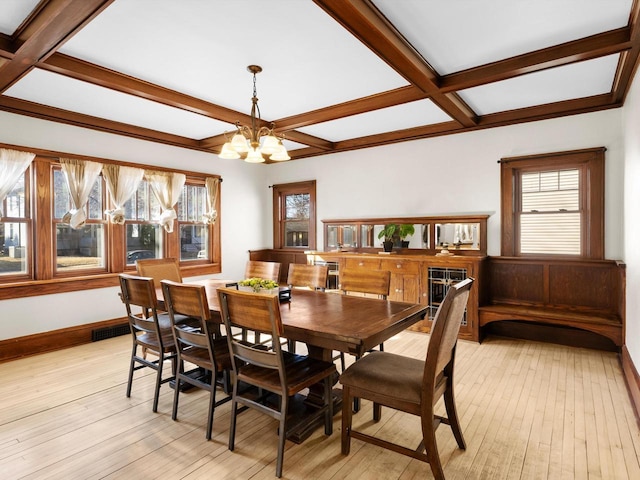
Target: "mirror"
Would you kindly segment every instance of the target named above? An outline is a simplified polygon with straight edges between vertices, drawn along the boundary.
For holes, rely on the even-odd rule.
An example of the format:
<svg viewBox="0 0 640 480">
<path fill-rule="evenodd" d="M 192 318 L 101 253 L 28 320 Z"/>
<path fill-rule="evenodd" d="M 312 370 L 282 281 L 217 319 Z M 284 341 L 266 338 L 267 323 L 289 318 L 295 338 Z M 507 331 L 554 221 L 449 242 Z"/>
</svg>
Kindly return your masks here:
<svg viewBox="0 0 640 480">
<path fill-rule="evenodd" d="M 436 248 L 442 249 L 444 245 L 448 245 L 448 249 L 479 250 L 479 235 L 480 223 L 443 223 L 435 225 L 435 236 Z"/>
<path fill-rule="evenodd" d="M 435 254 L 442 253 L 445 243 L 453 255 L 486 255 L 486 228 L 489 215 L 483 214 L 469 214 L 467 215 L 455 215 L 420 217 L 399 217 L 339 220 L 322 220 L 324 227 L 324 247 L 326 251 L 347 251 L 357 253 L 371 253 L 383 250 L 383 238 L 378 238 L 389 224 L 399 227 L 394 237 L 393 253 L 413 254 L 411 253 Z M 404 238 L 399 238 L 397 234 L 400 230 L 407 233 Z"/>
</svg>

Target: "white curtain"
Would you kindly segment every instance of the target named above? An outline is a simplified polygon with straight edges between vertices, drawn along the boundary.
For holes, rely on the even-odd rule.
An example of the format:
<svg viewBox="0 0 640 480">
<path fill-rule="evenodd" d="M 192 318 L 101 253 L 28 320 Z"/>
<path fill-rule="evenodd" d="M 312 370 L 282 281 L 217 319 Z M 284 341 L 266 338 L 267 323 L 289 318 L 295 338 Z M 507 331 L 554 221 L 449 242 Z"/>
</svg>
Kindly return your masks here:
<svg viewBox="0 0 640 480">
<path fill-rule="evenodd" d="M 186 175 L 179 173 L 171 172 L 151 171 L 147 170 L 145 173 L 145 178 L 149 184 L 160 205 L 162 210 L 160 218 L 158 223 L 169 233 L 173 232 L 174 220 L 178 217 L 173 207 L 178 200 L 186 181 Z"/>
<path fill-rule="evenodd" d="M 111 200 L 114 207 L 112 210 L 106 210 L 105 214 L 109 216 L 111 223 L 123 225 L 125 222 L 124 205 L 135 193 L 144 174 L 144 169 L 113 164 L 105 164 L 102 171 Z"/>
<path fill-rule="evenodd" d="M 86 218 L 85 207 L 94 184 L 102 169 L 102 164 L 95 162 L 73 159 L 59 158 L 67 183 L 69 189 L 72 207 L 62 218 L 62 223 L 67 223 L 74 229 L 80 228 L 85 224 Z"/>
<path fill-rule="evenodd" d="M 7 195 L 11 191 L 22 174 L 27 168 L 35 156 L 34 153 L 25 152 L 7 149 L 0 149 L 0 217 L 3 216 L 2 206 Z"/>
<path fill-rule="evenodd" d="M 204 224 L 212 224 L 216 221 L 217 217 L 217 212 L 215 208 L 216 203 L 219 193 L 220 183 L 220 179 L 212 177 L 207 177 L 205 182 L 205 186 L 207 194 L 207 209 L 203 215 L 202 220 Z"/>
</svg>

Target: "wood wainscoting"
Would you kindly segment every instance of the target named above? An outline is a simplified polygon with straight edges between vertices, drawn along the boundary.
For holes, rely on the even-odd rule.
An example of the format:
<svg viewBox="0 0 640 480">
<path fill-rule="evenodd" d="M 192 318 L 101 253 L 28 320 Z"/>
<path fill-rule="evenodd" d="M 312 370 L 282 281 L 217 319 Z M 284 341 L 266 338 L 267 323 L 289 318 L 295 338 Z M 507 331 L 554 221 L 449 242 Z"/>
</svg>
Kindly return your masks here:
<svg viewBox="0 0 640 480">
<path fill-rule="evenodd" d="M 31 335 L 4 340 L 0 340 L 0 363 L 24 357 L 71 347 L 91 342 L 94 337 L 94 332 L 113 327 L 118 327 L 124 325 L 128 325 L 128 321 L 126 317 L 123 317 L 114 319 L 82 325 L 75 326 Z"/>
<path fill-rule="evenodd" d="M 609 339 L 619 349 L 624 343 L 624 329 L 626 270 L 624 263 L 611 260 L 530 259 L 519 257 L 489 257 L 483 294 L 479 310 L 479 320 L 481 328 L 498 321 L 519 321 L 587 331 Z"/>
</svg>

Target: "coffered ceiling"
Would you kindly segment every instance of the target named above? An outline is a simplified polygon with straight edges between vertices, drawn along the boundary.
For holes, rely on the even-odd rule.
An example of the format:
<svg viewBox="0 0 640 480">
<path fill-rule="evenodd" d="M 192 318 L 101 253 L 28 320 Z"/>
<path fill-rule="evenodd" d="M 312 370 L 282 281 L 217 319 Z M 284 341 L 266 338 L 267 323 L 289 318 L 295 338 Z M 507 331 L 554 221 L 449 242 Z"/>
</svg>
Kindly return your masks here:
<svg viewBox="0 0 640 480">
<path fill-rule="evenodd" d="M 254 81 L 246 66 L 258 63 L 264 70 L 256 78 L 262 120 L 276 123 L 276 130 L 284 135 L 292 159 L 611 108 L 622 106 L 636 68 L 640 46 L 638 0 L 95 0 L 0 0 L 0 110 L 207 152 L 219 152 L 227 132 L 233 132 L 235 121 L 248 122 Z"/>
</svg>

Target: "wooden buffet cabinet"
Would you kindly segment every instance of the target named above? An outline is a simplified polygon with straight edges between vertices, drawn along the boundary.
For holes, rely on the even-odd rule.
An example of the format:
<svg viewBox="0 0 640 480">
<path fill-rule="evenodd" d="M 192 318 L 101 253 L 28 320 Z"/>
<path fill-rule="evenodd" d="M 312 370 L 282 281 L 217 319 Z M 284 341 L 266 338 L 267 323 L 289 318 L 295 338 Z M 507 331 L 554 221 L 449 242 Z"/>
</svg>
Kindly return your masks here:
<svg viewBox="0 0 640 480">
<path fill-rule="evenodd" d="M 437 307 L 451 284 L 469 277 L 474 277 L 476 281 L 471 291 L 466 314 L 460 330 L 460 338 L 476 341 L 480 341 L 478 310 L 481 300 L 483 267 L 486 257 L 488 215 L 480 214 L 438 216 L 324 220 L 324 244 L 327 251 L 306 251 L 295 249 L 249 251 L 251 260 L 275 261 L 281 263 L 281 282 L 285 282 L 289 263 L 329 264 L 328 289 L 339 289 L 339 272 L 344 269 L 362 269 L 387 270 L 391 272 L 390 300 L 429 305 L 428 317 L 410 328 L 423 332 L 429 332 Z M 414 226 L 414 234 L 405 242 L 408 246 L 403 249 L 399 241 L 391 254 L 383 254 L 379 232 L 389 223 L 398 224 L 410 224 Z M 452 255 L 442 256 L 447 247 Z"/>
<path fill-rule="evenodd" d="M 285 283 L 289 263 L 327 264 L 329 268 L 328 289 L 339 289 L 339 273 L 345 268 L 388 270 L 392 273 L 390 292 L 390 300 L 429 305 L 428 317 L 411 328 L 418 331 L 428 332 L 439 303 L 450 285 L 467 277 L 475 278 L 459 337 L 474 341 L 482 341 L 484 335 L 492 333 L 571 345 L 610 349 L 619 349 L 624 343 L 626 272 L 624 263 L 619 261 L 561 258 L 487 257 L 486 236 L 487 215 L 458 215 L 454 216 L 334 220 L 323 220 L 326 251 L 308 251 L 293 249 L 250 251 L 250 259 L 281 262 L 281 282 Z M 408 240 L 408 248 L 397 245 L 390 254 L 383 254 L 378 233 L 389 223 L 414 225 L 415 234 Z M 453 255 L 443 256 L 443 249 L 447 248 Z"/>
<path fill-rule="evenodd" d="M 391 272 L 390 300 L 429 305 L 428 317 L 414 325 L 411 329 L 429 333 L 434 315 L 449 286 L 468 277 L 474 277 L 476 281 L 470 295 L 467 310 L 460 331 L 460 338 L 476 341 L 480 341 L 478 316 L 479 296 L 479 284 L 482 273 L 482 268 L 485 258 L 474 256 L 442 256 L 414 254 L 404 254 L 382 255 L 375 253 L 327 252 L 307 252 L 308 263 L 330 265 L 330 275 L 335 279 L 330 279 L 329 286 L 337 288 L 339 283 L 339 272 L 343 269 L 360 269 L 387 270 Z"/>
</svg>

